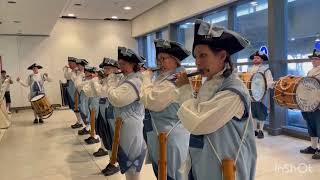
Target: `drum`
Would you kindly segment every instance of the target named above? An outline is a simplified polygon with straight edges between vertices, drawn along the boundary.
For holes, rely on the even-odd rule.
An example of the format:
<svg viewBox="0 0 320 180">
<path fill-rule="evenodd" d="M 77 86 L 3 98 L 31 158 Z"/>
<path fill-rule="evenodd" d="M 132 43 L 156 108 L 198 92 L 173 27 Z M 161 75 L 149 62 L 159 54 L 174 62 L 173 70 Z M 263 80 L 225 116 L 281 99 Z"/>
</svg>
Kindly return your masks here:
<svg viewBox="0 0 320 180">
<path fill-rule="evenodd" d="M 44 119 L 46 119 L 50 117 L 53 113 L 53 108 L 51 104 L 49 102 L 47 98 L 44 94 L 40 94 L 40 95 L 34 97 L 29 101 L 31 101 L 31 105 L 33 109 L 36 113 L 39 116 Z"/>
<path fill-rule="evenodd" d="M 281 106 L 286 107 L 290 109 L 296 109 L 300 110 L 304 112 L 311 112 L 319 108 L 320 104 L 319 98 L 314 97 L 318 97 L 320 89 L 320 82 L 316 78 L 310 77 L 285 76 L 281 78 L 276 84 L 274 90 L 274 98 L 277 104 Z"/>
<path fill-rule="evenodd" d="M 251 97 L 253 101 L 257 102 L 261 102 L 263 99 L 267 91 L 267 84 L 266 79 L 263 73 L 259 72 L 255 73 L 244 72 L 239 75 L 240 78 L 244 83 L 248 89 Z"/>
</svg>

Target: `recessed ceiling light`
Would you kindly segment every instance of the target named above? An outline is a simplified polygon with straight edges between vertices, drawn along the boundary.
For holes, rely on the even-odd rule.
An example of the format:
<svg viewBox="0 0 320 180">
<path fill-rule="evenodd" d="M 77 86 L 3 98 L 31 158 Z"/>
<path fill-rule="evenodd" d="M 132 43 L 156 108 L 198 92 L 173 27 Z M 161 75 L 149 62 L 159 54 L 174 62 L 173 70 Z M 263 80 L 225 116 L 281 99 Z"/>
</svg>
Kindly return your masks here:
<svg viewBox="0 0 320 180">
<path fill-rule="evenodd" d="M 122 8 L 125 10 L 131 10 L 133 8 L 129 6 L 126 6 Z"/>
<path fill-rule="evenodd" d="M 118 17 L 117 16 L 113 16 L 110 18 L 114 19 L 118 19 Z"/>
<path fill-rule="evenodd" d="M 15 4 L 17 2 L 15 1 L 8 1 L 9 4 Z"/>
<path fill-rule="evenodd" d="M 253 6 L 257 6 L 259 4 L 255 1 L 253 1 L 249 3 Z"/>
<path fill-rule="evenodd" d="M 77 6 L 81 6 L 83 4 L 77 3 L 73 5 Z"/>
<path fill-rule="evenodd" d="M 316 42 L 320 42 L 320 38 L 318 38 L 314 41 Z"/>
<path fill-rule="evenodd" d="M 69 13 L 68 15 L 69 17 L 73 17 L 76 16 L 72 13 Z"/>
<path fill-rule="evenodd" d="M 291 38 L 291 41 L 295 41 L 295 38 Z"/>
<path fill-rule="evenodd" d="M 15 23 L 21 23 L 21 21 L 12 21 Z"/>
</svg>

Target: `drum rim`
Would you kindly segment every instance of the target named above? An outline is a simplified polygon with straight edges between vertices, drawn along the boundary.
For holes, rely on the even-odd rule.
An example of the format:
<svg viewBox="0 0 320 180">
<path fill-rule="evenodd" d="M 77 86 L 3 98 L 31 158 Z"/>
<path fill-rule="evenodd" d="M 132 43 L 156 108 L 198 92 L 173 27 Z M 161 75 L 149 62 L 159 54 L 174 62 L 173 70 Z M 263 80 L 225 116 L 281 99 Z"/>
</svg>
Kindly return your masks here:
<svg viewBox="0 0 320 180">
<path fill-rule="evenodd" d="M 267 92 L 267 82 L 265 77 L 263 73 L 261 72 L 257 72 L 253 74 L 252 75 L 250 79 L 250 89 L 249 91 L 250 95 L 254 101 L 255 102 L 261 102 L 264 98 Z M 252 94 L 252 89 L 251 84 L 252 86 L 252 81 L 253 77 L 257 74 L 260 74 L 262 76 L 265 83 L 264 93 L 261 99 L 260 100 L 256 100 Z"/>
<path fill-rule="evenodd" d="M 39 100 L 46 96 L 45 94 L 39 94 L 35 96 L 30 99 L 30 102 L 34 102 Z M 40 96 L 42 97 L 36 100 L 32 100 L 37 97 L 38 97 Z"/>
<path fill-rule="evenodd" d="M 316 79 L 318 78 L 312 77 L 301 77 L 303 78 L 299 79 L 298 83 L 295 85 L 294 90 L 295 94 L 297 91 L 297 89 L 299 84 L 303 79 L 307 79 L 308 78 L 316 80 L 319 84 L 320 86 L 320 80 Z M 314 109 L 310 111 L 303 111 L 301 107 L 298 103 L 297 98 L 297 96 L 295 96 L 294 100 L 297 105 L 302 112 L 312 112 L 320 108 L 320 101 L 318 105 L 315 109 Z"/>
</svg>

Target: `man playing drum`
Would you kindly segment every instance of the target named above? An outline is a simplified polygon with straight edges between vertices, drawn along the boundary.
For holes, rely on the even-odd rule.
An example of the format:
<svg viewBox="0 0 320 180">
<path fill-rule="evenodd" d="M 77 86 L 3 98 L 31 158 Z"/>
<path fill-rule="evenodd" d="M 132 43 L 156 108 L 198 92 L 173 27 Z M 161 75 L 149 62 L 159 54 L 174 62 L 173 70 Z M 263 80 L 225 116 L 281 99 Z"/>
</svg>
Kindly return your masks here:
<svg viewBox="0 0 320 180">
<path fill-rule="evenodd" d="M 268 56 L 258 51 L 257 51 L 249 57 L 251 58 L 249 59 L 253 60 L 253 64 L 254 64 L 249 70 L 250 73 L 254 73 L 261 72 L 265 76 L 267 84 L 267 89 L 269 89 L 273 88 L 273 78 L 270 68 L 269 70 L 269 65 L 265 64 L 263 64 L 264 61 L 268 61 Z M 255 121 L 256 119 L 255 128 L 256 128 L 255 132 L 255 136 L 256 136 L 260 139 L 264 138 L 263 127 L 268 115 L 268 107 L 262 102 L 254 102 L 254 100 L 251 104 L 252 115 L 254 119 Z"/>
<path fill-rule="evenodd" d="M 318 109 L 312 112 L 302 112 L 302 114 L 303 118 L 307 121 L 308 132 L 311 138 L 311 146 L 310 146 L 305 149 L 300 150 L 301 153 L 306 154 L 313 154 L 312 159 L 320 159 L 320 145 L 319 141 L 320 135 L 320 108 L 318 108 Z M 314 50 L 313 54 L 308 58 L 310 58 L 313 65 L 313 69 L 310 70 L 307 75 L 309 77 L 314 77 L 320 80 L 320 52 L 315 50 Z M 320 95 L 316 97 L 320 99 Z"/>
<path fill-rule="evenodd" d="M 52 80 L 48 75 L 47 73 L 43 73 L 43 74 L 39 72 L 39 69 L 42 69 L 43 67 L 35 63 L 28 67 L 28 70 L 32 70 L 33 72 L 34 73 L 30 74 L 25 82 L 21 82 L 20 79 L 20 77 L 17 78 L 17 80 L 22 86 L 26 87 L 30 87 L 29 100 L 33 99 L 32 98 L 41 94 L 45 94 L 44 87 L 44 82 L 46 81 L 51 82 Z M 34 124 L 41 123 L 43 123 L 44 122 L 42 118 L 43 117 L 38 116 L 34 110 L 34 115 L 35 119 L 34 120 Z"/>
</svg>

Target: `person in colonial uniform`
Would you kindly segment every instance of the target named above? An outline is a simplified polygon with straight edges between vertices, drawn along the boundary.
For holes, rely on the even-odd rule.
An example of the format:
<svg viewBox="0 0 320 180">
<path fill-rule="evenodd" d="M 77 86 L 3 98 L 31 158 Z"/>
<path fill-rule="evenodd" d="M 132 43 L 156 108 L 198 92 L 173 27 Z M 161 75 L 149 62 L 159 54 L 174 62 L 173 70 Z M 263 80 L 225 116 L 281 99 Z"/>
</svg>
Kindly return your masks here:
<svg viewBox="0 0 320 180">
<path fill-rule="evenodd" d="M 107 98 L 114 108 L 114 115 L 121 118 L 123 123 L 120 132 L 120 141 L 117 159 L 120 166 L 121 173 L 126 175 L 127 180 L 140 180 L 140 172 L 143 164 L 146 151 L 145 143 L 143 137 L 143 130 L 144 108 L 143 104 L 140 102 L 141 80 L 139 76 L 140 67 L 139 64 L 144 62 L 144 58 L 136 54 L 133 50 L 123 47 L 118 47 L 118 62 L 122 73 L 125 76 L 120 80 L 114 77 L 114 74 L 108 76 L 106 84 L 102 89 L 102 94 Z"/>
<path fill-rule="evenodd" d="M 96 95 L 88 90 L 85 90 L 90 84 L 91 81 L 99 81 L 97 74 L 97 68 L 86 65 L 84 70 L 85 74 L 85 77 L 81 83 L 77 82 L 78 88 L 82 90 L 87 98 L 87 105 L 86 109 L 88 109 L 88 113 L 86 123 L 87 128 L 89 125 L 90 134 L 89 138 L 85 139 L 86 144 L 93 144 L 98 143 L 100 142 L 98 137 L 95 132 L 95 127 L 93 127 L 93 126 L 97 117 L 97 113 L 99 109 L 99 98 L 95 96 Z M 89 89 L 91 89 L 90 86 Z M 90 122 L 93 121 L 95 121 L 94 122 Z M 92 119 L 90 118 L 93 117 Z"/>
<path fill-rule="evenodd" d="M 30 89 L 29 97 L 29 101 L 34 97 L 41 94 L 45 94 L 44 84 L 47 80 L 47 82 L 52 82 L 52 80 L 48 75 L 47 73 L 40 73 L 39 70 L 43 68 L 43 67 L 35 63 L 33 64 L 26 69 L 31 70 L 32 70 L 33 73 L 28 76 L 25 82 L 20 81 L 20 77 L 17 78 L 17 80 L 21 85 L 25 87 L 29 87 Z M 38 116 L 34 110 L 34 124 L 40 123 L 44 123 L 42 117 Z"/>
<path fill-rule="evenodd" d="M 75 124 L 71 125 L 71 128 L 74 129 L 83 127 L 80 113 L 78 109 L 75 109 L 75 103 L 74 96 L 75 98 L 76 88 L 74 82 L 71 77 L 72 77 L 72 75 L 76 73 L 78 69 L 77 66 L 76 62 L 77 58 L 73 57 L 68 57 L 68 66 L 66 66 L 63 68 L 64 76 L 67 81 L 67 93 L 65 94 L 66 96 L 67 104 L 68 104 L 70 109 L 74 111 L 75 115 L 76 115 L 77 121 Z M 79 104 L 79 101 L 78 102 Z"/>
<path fill-rule="evenodd" d="M 101 140 L 101 145 L 97 152 L 93 154 L 96 158 L 102 156 L 109 154 L 111 156 L 112 147 L 114 130 L 115 130 L 115 124 L 114 109 L 113 105 L 109 102 L 108 98 L 103 95 L 102 91 L 106 88 L 107 84 L 108 78 L 112 75 L 115 81 L 120 81 L 119 80 L 123 75 L 121 74 L 113 75 L 119 71 L 119 65 L 117 61 L 113 59 L 109 58 L 104 58 L 103 62 L 98 67 L 103 68 L 104 72 L 104 77 L 101 82 L 97 81 L 91 81 L 90 86 L 91 86 L 91 91 L 96 97 L 100 97 L 99 106 L 99 111 L 96 123 L 96 131 L 99 136 Z M 106 176 L 110 176 L 120 171 L 119 165 L 114 165 L 109 163 L 101 172 Z M 90 88 L 88 86 L 88 92 Z"/>
<path fill-rule="evenodd" d="M 158 136 L 160 132 L 166 132 L 168 137 L 167 144 L 167 180 L 179 180 L 183 179 L 183 175 L 178 171 L 187 158 L 190 133 L 182 125 L 177 115 L 177 112 L 179 108 L 179 104 L 176 99 L 177 95 L 177 88 L 172 81 L 174 75 L 182 70 L 181 62 L 190 55 L 189 51 L 185 49 L 182 45 L 175 42 L 158 39 L 154 41 L 156 50 L 157 63 L 160 69 L 160 73 L 152 83 L 153 74 L 151 70 L 147 70 L 142 73 L 143 86 L 142 91 L 142 100 L 145 106 L 150 112 L 150 118 L 145 118 L 144 123 L 146 132 L 148 148 L 148 152 L 152 162 L 154 172 L 157 177 L 158 173 L 159 147 Z"/>
<path fill-rule="evenodd" d="M 319 160 L 320 158 L 320 142 L 319 144 L 320 136 L 320 108 L 312 112 L 302 112 L 302 117 L 306 120 L 308 129 L 308 132 L 311 139 L 311 146 L 310 146 L 305 149 L 300 150 L 301 153 L 306 154 L 313 154 L 312 159 L 316 159 Z M 318 79 L 320 82 L 320 52 L 315 49 L 312 55 L 308 57 L 310 58 L 313 65 L 313 68 L 308 72 L 307 76 L 310 77 L 314 77 Z M 320 94 L 319 96 L 314 98 L 320 98 Z"/>
<path fill-rule="evenodd" d="M 190 173 L 191 179 L 203 180 L 216 179 L 222 179 L 223 175 L 222 168 L 226 166 L 226 162 L 230 162 L 231 169 L 235 169 L 235 179 L 240 180 L 253 180 L 255 176 L 256 163 L 257 155 L 255 139 L 253 133 L 253 126 L 250 108 L 250 96 L 248 90 L 238 77 L 237 73 L 233 68 L 230 56 L 234 54 L 248 46 L 250 42 L 238 34 L 232 31 L 201 20 L 195 20 L 194 40 L 192 52 L 196 60 L 196 64 L 198 71 L 203 72 L 202 76 L 206 78 L 198 93 L 196 98 L 192 98 L 192 90 L 186 72 L 178 73 L 176 84 L 179 88 L 179 102 L 182 103 L 177 114 L 185 128 L 191 133 L 190 137 L 189 152 L 190 156 L 181 170 Z"/>
<path fill-rule="evenodd" d="M 0 85 L 4 84 L 5 83 L 6 83 L 5 88 L 6 89 L 3 89 L 5 93 L 4 96 L 4 98 L 6 102 L 6 109 L 9 115 L 10 114 L 11 114 L 10 110 L 11 106 L 11 100 L 10 89 L 10 85 L 14 83 L 13 82 L 11 78 L 4 69 L 3 71 L 2 69 L 1 74 L 0 81 Z M 8 85 L 7 83 L 8 81 L 9 83 Z"/>
<path fill-rule="evenodd" d="M 78 110 L 80 115 L 79 119 L 81 119 L 83 124 L 86 126 L 82 129 L 78 131 L 78 134 L 81 135 L 85 135 L 90 133 L 89 117 L 88 100 L 88 99 L 85 94 L 82 90 L 82 88 L 86 82 L 85 81 L 86 79 L 84 70 L 86 65 L 88 65 L 88 61 L 84 59 L 78 59 L 76 60 L 77 68 L 76 66 L 76 71 L 72 73 L 71 78 L 75 85 L 78 98 L 78 105 L 79 103 Z"/>
<path fill-rule="evenodd" d="M 269 92 L 269 89 L 272 89 L 274 84 L 272 74 L 268 64 L 263 63 L 268 61 L 268 56 L 262 52 L 257 51 L 251 55 L 250 58 L 253 62 L 254 66 L 250 67 L 248 72 L 252 73 L 256 73 L 259 72 L 263 74 L 265 76 L 267 84 L 267 95 L 261 102 L 253 102 L 251 103 L 252 113 L 253 118 L 255 121 L 255 136 L 260 139 L 264 138 L 263 128 L 264 126 L 265 121 L 267 120 L 269 108 L 269 99 L 265 100 L 267 98 L 271 98 L 268 96 Z M 267 103 L 266 104 L 262 101 L 266 101 Z"/>
</svg>

